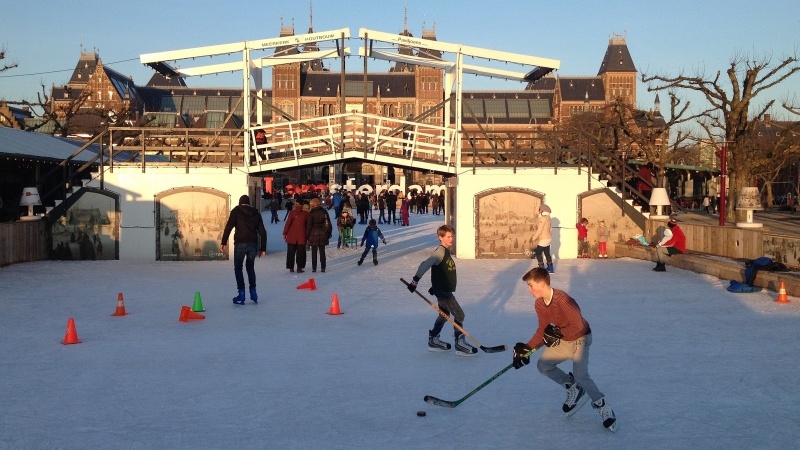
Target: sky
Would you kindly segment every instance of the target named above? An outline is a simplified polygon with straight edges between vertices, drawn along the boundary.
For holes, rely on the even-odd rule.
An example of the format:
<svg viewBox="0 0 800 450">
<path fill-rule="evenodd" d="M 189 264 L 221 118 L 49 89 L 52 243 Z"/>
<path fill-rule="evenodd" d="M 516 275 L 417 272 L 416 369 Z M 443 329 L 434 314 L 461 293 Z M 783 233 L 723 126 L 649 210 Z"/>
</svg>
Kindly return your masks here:
<svg viewBox="0 0 800 450">
<path fill-rule="evenodd" d="M 427 350 L 427 335 L 437 312 L 401 284 L 435 248 L 440 217 L 411 215 L 410 227 L 382 226 L 388 244 L 378 247 L 379 264 L 356 266 L 358 252 L 329 247 L 327 273 L 290 273 L 285 268 L 285 245 L 279 237 L 284 223 L 268 224 L 268 255 L 256 261 L 260 303 L 234 306 L 235 284 L 231 261 L 199 262 L 45 261 L 0 267 L 0 448 L 125 449 L 474 449 L 527 448 L 767 449 L 800 447 L 797 341 L 800 337 L 800 297 L 779 305 L 774 291 L 738 295 L 726 291 L 727 280 L 669 267 L 662 273 L 653 272 L 651 262 L 631 259 L 585 260 L 556 258 L 552 285 L 574 296 L 592 329 L 590 373 L 619 420 L 616 434 L 604 429 L 599 414 L 587 404 L 569 419 L 561 411 L 565 390 L 537 372 L 534 364 L 504 373 L 454 409 L 424 403 L 425 394 L 452 401 L 461 398 L 509 365 L 511 351 L 467 357 Z M 530 260 L 464 260 L 456 257 L 458 280 L 456 296 L 466 315 L 464 326 L 473 338 L 486 347 L 529 340 L 537 325 L 533 301 L 520 277 L 533 266 Z M 178 321 L 181 306 L 192 306 L 199 291 L 205 318 L 185 323 Z M 80 344 L 62 345 L 69 317 L 73 319 Z M 120 292 L 128 315 L 112 318 Z M 343 314 L 329 316 L 334 293 Z M 452 326 L 445 324 L 441 337 L 452 344 Z M 297 290 L 313 276 L 318 290 Z M 423 294 L 431 284 L 427 273 L 419 285 Z"/>
<path fill-rule="evenodd" d="M 313 12 L 314 32 L 349 28 L 352 36 L 348 44 L 354 54 L 363 44 L 357 37 L 360 28 L 391 33 L 402 32 L 405 8 L 410 32 L 419 38 L 422 28 L 434 28 L 440 41 L 561 60 L 561 76 L 596 76 L 611 35 L 624 35 L 638 71 L 668 75 L 725 72 L 732 57 L 741 54 L 778 59 L 800 52 L 800 3 L 794 0 L 764 0 L 756 6 L 751 0 L 707 1 L 674 0 L 669 2 L 607 1 L 558 2 L 507 0 L 490 1 L 386 0 L 365 6 L 361 0 L 318 0 L 313 2 L 227 1 L 224 6 L 207 0 L 162 2 L 147 0 L 132 5 L 98 0 L 76 0 L 67 7 L 54 7 L 42 0 L 3 3 L 3 26 L 0 32 L 0 48 L 6 49 L 6 63 L 15 62 L 19 67 L 0 74 L 0 100 L 35 100 L 40 85 L 66 84 L 82 50 L 97 50 L 104 63 L 121 73 L 132 76 L 136 83 L 145 84 L 154 72 L 138 61 L 141 54 L 278 37 L 281 24 L 294 24 L 296 35 L 308 32 L 310 8 Z M 800 100 L 800 73 L 791 80 L 765 93 L 757 105 L 764 105 L 768 99 Z M 523 84 L 467 75 L 465 89 L 516 90 Z M 237 87 L 241 84 L 239 73 L 187 79 L 188 85 Z M 639 108 L 652 108 L 654 96 L 639 82 Z M 363 71 L 363 61 L 355 55 L 349 58 L 347 72 Z M 683 97 L 699 107 L 704 100 L 688 93 Z M 334 59 L 327 64 L 339 71 L 340 63 Z M 772 116 L 784 117 L 789 115 L 776 108 Z M 385 67 L 383 62 L 371 62 L 375 68 Z"/>
</svg>

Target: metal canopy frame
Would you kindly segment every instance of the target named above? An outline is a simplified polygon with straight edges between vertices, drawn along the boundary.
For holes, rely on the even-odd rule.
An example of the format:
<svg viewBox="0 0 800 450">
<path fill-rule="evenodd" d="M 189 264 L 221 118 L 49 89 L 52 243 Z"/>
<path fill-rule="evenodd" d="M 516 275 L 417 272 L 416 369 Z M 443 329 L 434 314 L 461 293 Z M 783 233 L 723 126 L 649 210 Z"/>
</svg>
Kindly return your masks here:
<svg viewBox="0 0 800 450">
<path fill-rule="evenodd" d="M 263 116 L 263 68 L 292 63 L 346 56 L 350 55 L 350 48 L 339 48 L 338 41 L 350 37 L 349 27 L 340 29 L 306 34 L 256 40 L 144 54 L 140 55 L 140 61 L 163 75 L 182 77 L 198 76 L 228 72 L 242 71 L 243 90 L 242 97 L 244 101 L 243 110 L 245 128 L 244 139 L 245 162 L 250 160 L 251 147 L 249 130 L 251 126 L 250 121 L 251 110 L 250 97 L 250 78 L 253 77 L 256 89 L 256 105 L 258 118 Z M 316 51 L 282 56 L 270 55 L 258 58 L 251 57 L 251 52 L 286 46 L 298 46 L 309 42 L 335 41 L 338 47 L 334 50 Z M 232 54 L 242 52 L 242 61 L 207 65 L 181 69 L 173 67 L 167 62 Z"/>
<path fill-rule="evenodd" d="M 457 157 L 457 167 L 461 166 L 461 147 L 460 131 L 462 127 L 462 111 L 463 77 L 464 73 L 527 82 L 534 81 L 559 68 L 560 60 L 544 58 L 451 43 L 382 32 L 361 28 L 358 36 L 365 41 L 365 46 L 359 49 L 359 56 L 443 69 L 445 73 L 445 87 L 455 94 L 455 127 L 457 131 L 456 143 Z M 455 63 L 423 57 L 373 50 L 373 40 L 398 46 L 432 50 L 444 53 L 451 53 L 455 55 Z M 521 72 L 464 64 L 464 56 L 532 67 L 526 72 Z M 445 126 L 449 126 L 450 110 L 450 103 L 446 102 L 444 116 Z"/>
<path fill-rule="evenodd" d="M 140 55 L 140 62 L 167 76 L 188 77 L 242 70 L 244 112 L 246 132 L 244 136 L 245 161 L 249 161 L 251 152 L 250 133 L 250 77 L 254 78 L 257 93 L 256 98 L 258 116 L 262 118 L 263 104 L 263 68 L 286 64 L 322 59 L 349 56 L 351 49 L 344 47 L 344 39 L 350 39 L 349 27 L 321 32 L 272 38 L 144 54 Z M 364 40 L 364 47 L 359 49 L 358 56 L 442 69 L 445 74 L 445 85 L 449 95 L 455 94 L 455 118 L 457 166 L 461 167 L 461 146 L 463 74 L 470 74 L 526 82 L 534 81 L 559 68 L 561 64 L 558 60 L 406 36 L 360 28 L 358 37 Z M 336 49 L 279 56 L 271 55 L 252 59 L 250 52 L 287 46 L 295 46 L 325 41 L 335 41 Z M 454 62 L 372 49 L 374 41 L 405 47 L 438 51 L 455 55 Z M 175 68 L 166 62 L 233 54 L 242 52 L 242 61 L 200 66 L 182 69 Z M 523 72 L 464 64 L 464 56 L 510 63 L 531 68 Z M 450 102 L 445 102 L 444 127 L 450 126 Z M 341 68 L 344 74 L 344 62 Z"/>
</svg>

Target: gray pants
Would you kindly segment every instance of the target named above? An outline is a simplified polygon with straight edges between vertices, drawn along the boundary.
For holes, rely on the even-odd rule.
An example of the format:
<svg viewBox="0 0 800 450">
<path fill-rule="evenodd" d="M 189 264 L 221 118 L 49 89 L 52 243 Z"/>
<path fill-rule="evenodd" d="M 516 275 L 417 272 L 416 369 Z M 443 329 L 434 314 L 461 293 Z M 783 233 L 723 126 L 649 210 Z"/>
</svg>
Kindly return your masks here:
<svg viewBox="0 0 800 450">
<path fill-rule="evenodd" d="M 675 254 L 681 254 L 681 252 L 674 247 L 670 246 L 666 247 L 657 247 L 654 249 L 655 257 L 655 262 L 660 263 L 666 263 L 667 258 Z"/>
<path fill-rule="evenodd" d="M 591 333 L 573 341 L 566 341 L 562 339 L 559 345 L 552 347 L 545 347 L 537 364 L 537 368 L 541 373 L 562 386 L 569 380 L 568 374 L 561 370 L 557 365 L 567 360 L 573 360 L 572 370 L 576 384 L 583 388 L 593 402 L 605 397 L 591 378 L 588 371 L 589 359 L 589 351 L 592 341 Z"/>
</svg>

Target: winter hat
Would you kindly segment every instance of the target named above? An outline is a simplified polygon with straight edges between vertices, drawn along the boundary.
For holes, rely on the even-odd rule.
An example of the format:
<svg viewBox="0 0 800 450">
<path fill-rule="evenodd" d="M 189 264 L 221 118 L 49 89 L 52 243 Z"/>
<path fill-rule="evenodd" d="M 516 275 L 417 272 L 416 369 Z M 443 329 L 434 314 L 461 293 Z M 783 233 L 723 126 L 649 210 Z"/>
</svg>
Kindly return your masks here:
<svg viewBox="0 0 800 450">
<path fill-rule="evenodd" d="M 668 223 L 669 228 L 670 227 L 673 227 L 677 225 L 678 225 L 678 223 L 675 219 L 671 219 Z"/>
<path fill-rule="evenodd" d="M 242 195 L 239 200 L 239 205 L 250 205 L 250 199 L 248 195 Z"/>
<path fill-rule="evenodd" d="M 539 208 L 542 212 L 551 213 L 551 208 L 548 206 L 544 204 L 541 204 Z"/>
</svg>

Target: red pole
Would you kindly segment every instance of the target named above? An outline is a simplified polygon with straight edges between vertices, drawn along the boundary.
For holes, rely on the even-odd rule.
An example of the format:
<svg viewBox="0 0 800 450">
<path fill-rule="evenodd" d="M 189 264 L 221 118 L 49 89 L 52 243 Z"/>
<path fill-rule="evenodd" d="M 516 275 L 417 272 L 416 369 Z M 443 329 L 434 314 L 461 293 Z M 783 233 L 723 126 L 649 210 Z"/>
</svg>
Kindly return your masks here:
<svg viewBox="0 0 800 450">
<path fill-rule="evenodd" d="M 727 144 L 723 143 L 721 150 L 715 153 L 721 160 L 721 164 L 720 185 L 719 190 L 720 194 L 719 207 L 719 226 L 725 226 L 726 200 L 726 183 L 727 161 Z"/>
</svg>

